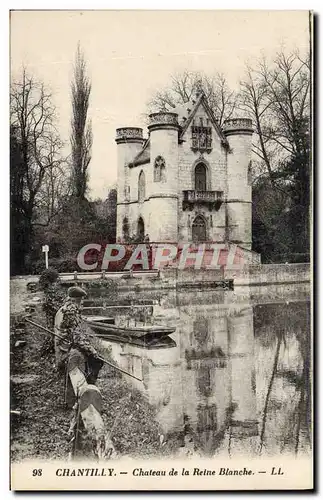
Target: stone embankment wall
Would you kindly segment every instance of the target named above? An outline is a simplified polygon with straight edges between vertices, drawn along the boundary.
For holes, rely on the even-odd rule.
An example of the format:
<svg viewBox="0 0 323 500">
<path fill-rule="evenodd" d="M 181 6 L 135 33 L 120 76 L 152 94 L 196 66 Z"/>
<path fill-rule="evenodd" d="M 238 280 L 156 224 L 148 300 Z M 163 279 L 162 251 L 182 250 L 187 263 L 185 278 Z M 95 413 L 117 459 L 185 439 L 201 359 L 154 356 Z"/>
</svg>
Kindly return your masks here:
<svg viewBox="0 0 323 500">
<path fill-rule="evenodd" d="M 181 270 L 177 269 L 166 269 L 161 271 L 159 276 L 155 273 L 134 273 L 131 275 L 128 273 L 119 273 L 118 277 L 114 276 L 118 281 L 118 289 L 122 291 L 125 290 L 133 290 L 138 291 L 142 290 L 175 289 L 183 285 L 193 284 L 195 288 L 199 283 L 201 288 L 206 287 L 211 287 L 213 283 L 225 280 L 234 280 L 234 286 L 252 286 L 275 285 L 306 283 L 310 283 L 311 277 L 311 267 L 309 263 L 302 263 L 300 264 L 267 264 L 251 265 L 236 269 L 223 268 L 208 270 L 197 270 L 190 268 Z M 94 279 L 102 279 L 102 274 L 98 273 L 89 273 L 78 274 L 76 281 L 72 272 L 69 280 L 67 275 L 64 276 L 66 284 L 81 284 L 84 276 L 86 274 L 85 282 Z M 20 285 L 25 284 L 30 281 L 38 281 L 38 276 L 25 276 L 11 279 L 12 292 L 14 292 L 15 282 Z M 111 273 L 105 273 L 107 278 L 111 277 Z"/>
<path fill-rule="evenodd" d="M 121 279 L 119 283 L 119 289 L 124 290 L 134 288 L 138 291 L 146 289 L 171 288 L 181 287 L 181 285 L 187 286 L 190 284 L 195 287 L 199 283 L 201 288 L 206 287 L 210 287 L 215 281 L 234 280 L 234 286 L 254 286 L 305 283 L 309 283 L 311 279 L 311 270 L 309 262 L 302 264 L 266 264 L 247 266 L 237 269 L 226 269 L 226 268 L 207 270 L 195 270 L 191 268 L 182 270 L 174 269 L 170 269 L 162 271 L 159 278 L 155 277 L 154 278 L 142 276 L 137 278 L 135 274 L 133 278 L 127 280 Z"/>
<path fill-rule="evenodd" d="M 224 279 L 234 279 L 235 285 L 262 285 L 288 283 L 296 283 L 309 282 L 311 278 L 311 268 L 309 263 L 300 263 L 296 264 L 266 264 L 254 265 L 239 269 L 226 269 L 224 272 Z"/>
</svg>

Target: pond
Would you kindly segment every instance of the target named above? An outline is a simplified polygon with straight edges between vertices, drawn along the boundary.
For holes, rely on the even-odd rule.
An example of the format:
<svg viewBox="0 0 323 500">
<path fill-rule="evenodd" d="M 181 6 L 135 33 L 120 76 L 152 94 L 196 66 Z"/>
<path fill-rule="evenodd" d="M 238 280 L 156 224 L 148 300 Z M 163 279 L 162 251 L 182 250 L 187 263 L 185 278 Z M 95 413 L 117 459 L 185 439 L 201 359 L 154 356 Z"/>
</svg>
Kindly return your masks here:
<svg viewBox="0 0 323 500">
<path fill-rule="evenodd" d="M 180 437 L 178 442 L 187 449 L 202 456 L 258 456 L 307 454 L 311 449 L 311 336 L 310 303 L 303 294 L 298 301 L 294 292 L 290 301 L 290 289 L 280 290 L 277 301 L 273 293 L 251 293 L 245 286 L 242 291 L 168 291 L 154 308 L 154 320 L 156 324 L 177 326 L 171 337 L 177 345 L 161 349 L 149 349 L 122 343 L 105 341 L 103 346 L 111 348 L 114 360 L 124 369 L 140 378 L 142 382 L 126 377 L 129 383 L 141 391 L 156 411 L 157 419 L 162 429 L 166 440 L 174 436 Z"/>
</svg>

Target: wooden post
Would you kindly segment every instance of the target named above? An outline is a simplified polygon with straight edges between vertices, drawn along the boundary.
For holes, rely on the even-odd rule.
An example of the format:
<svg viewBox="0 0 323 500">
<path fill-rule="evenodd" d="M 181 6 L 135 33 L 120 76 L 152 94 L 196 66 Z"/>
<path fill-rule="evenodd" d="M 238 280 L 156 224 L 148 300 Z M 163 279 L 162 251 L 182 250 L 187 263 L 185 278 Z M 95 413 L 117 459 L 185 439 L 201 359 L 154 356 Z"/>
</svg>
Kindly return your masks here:
<svg viewBox="0 0 323 500">
<path fill-rule="evenodd" d="M 47 245 L 43 245 L 42 248 L 42 252 L 46 253 L 45 254 L 45 266 L 47 270 L 48 268 L 48 258 L 49 246 Z"/>
<path fill-rule="evenodd" d="M 68 408 L 72 408 L 74 405 L 79 393 L 79 390 L 83 384 L 87 385 L 85 376 L 86 370 L 86 362 L 85 357 L 80 351 L 76 349 L 72 349 L 70 352 L 68 361 L 67 366 L 67 372 L 65 394 L 65 401 L 68 407 Z"/>
</svg>

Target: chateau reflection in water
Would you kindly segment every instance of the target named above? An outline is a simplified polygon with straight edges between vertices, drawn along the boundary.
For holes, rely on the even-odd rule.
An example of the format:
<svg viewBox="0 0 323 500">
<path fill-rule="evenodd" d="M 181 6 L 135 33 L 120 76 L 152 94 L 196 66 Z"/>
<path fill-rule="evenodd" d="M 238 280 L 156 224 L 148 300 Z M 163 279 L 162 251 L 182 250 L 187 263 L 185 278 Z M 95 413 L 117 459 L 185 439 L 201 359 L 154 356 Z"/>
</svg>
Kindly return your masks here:
<svg viewBox="0 0 323 500">
<path fill-rule="evenodd" d="M 309 308 L 307 302 L 285 302 L 251 305 L 250 294 L 244 290 L 241 297 L 237 292 L 217 291 L 191 292 L 169 293 L 155 310 L 157 324 L 176 325 L 176 332 L 171 336 L 176 342 L 176 347 L 149 350 L 131 345 L 106 342 L 112 349 L 112 355 L 122 368 L 141 378 L 143 382 L 131 381 L 147 398 L 156 409 L 158 421 L 167 439 L 177 436 L 187 452 L 208 456 L 216 454 L 230 455 L 293 453 L 308 450 L 310 445 L 310 329 Z"/>
</svg>

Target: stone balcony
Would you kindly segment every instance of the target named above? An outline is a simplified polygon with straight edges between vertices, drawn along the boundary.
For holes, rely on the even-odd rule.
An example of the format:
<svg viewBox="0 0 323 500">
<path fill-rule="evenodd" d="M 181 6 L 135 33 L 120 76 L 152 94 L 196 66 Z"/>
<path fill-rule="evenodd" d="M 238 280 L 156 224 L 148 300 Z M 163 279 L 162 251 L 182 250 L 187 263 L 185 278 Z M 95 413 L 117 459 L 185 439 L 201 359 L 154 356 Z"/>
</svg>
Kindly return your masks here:
<svg viewBox="0 0 323 500">
<path fill-rule="evenodd" d="M 184 190 L 183 193 L 183 210 L 190 210 L 196 205 L 206 205 L 210 210 L 214 209 L 218 211 L 223 202 L 223 191 L 208 191 L 188 190 Z"/>
</svg>

